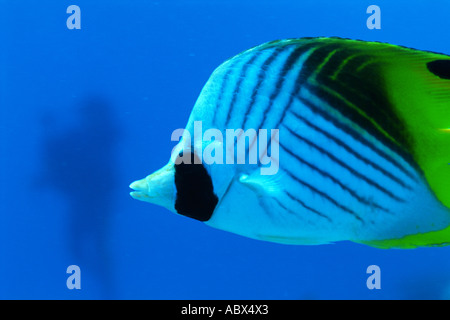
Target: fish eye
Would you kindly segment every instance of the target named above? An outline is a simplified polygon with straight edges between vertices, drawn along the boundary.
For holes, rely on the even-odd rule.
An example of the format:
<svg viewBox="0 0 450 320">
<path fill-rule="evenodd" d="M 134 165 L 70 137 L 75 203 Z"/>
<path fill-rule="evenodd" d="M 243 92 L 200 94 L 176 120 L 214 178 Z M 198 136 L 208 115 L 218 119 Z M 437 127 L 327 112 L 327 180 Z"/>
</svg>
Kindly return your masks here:
<svg viewBox="0 0 450 320">
<path fill-rule="evenodd" d="M 175 160 L 175 166 L 178 166 L 182 164 L 186 165 L 197 164 L 201 163 L 201 161 L 199 157 L 193 152 L 190 150 L 181 150 L 177 156 Z"/>
<path fill-rule="evenodd" d="M 443 79 L 450 79 L 450 60 L 435 60 L 428 63 L 427 62 L 427 67 L 430 72 L 439 77 Z"/>
</svg>

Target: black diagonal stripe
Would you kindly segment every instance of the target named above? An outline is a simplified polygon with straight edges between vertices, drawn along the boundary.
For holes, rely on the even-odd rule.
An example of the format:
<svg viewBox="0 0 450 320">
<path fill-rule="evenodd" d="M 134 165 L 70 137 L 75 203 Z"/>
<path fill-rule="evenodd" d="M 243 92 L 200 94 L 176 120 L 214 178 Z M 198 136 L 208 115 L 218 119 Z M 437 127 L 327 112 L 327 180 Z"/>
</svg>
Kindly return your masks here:
<svg viewBox="0 0 450 320">
<path fill-rule="evenodd" d="M 282 115 L 276 127 L 277 129 L 279 125 L 283 120 L 287 109 L 292 102 L 293 96 L 300 90 L 301 86 L 315 71 L 318 65 L 326 59 L 337 46 L 320 46 L 316 43 L 311 43 L 307 44 L 303 44 L 296 49 L 291 55 L 284 66 L 280 77 L 276 87 L 277 89 L 271 94 L 269 107 L 280 92 L 285 76 L 292 68 L 302 55 L 305 54 L 310 50 L 314 48 L 314 50 L 303 63 L 296 78 L 293 90 L 291 92 L 290 99 L 283 109 Z M 265 111 L 263 121 L 259 127 L 261 128 L 266 118 L 267 113 L 270 108 L 268 107 Z"/>
<path fill-rule="evenodd" d="M 235 58 L 228 63 L 231 63 L 227 66 L 227 70 L 225 74 L 222 78 L 222 82 L 220 86 L 221 89 L 220 89 L 218 97 L 217 97 L 215 106 L 213 110 L 212 109 L 213 117 L 212 123 L 214 127 L 216 124 L 217 117 L 218 113 L 218 110 L 223 101 L 223 97 L 228 85 L 229 80 L 228 82 L 230 76 L 233 71 L 233 68 L 237 63 L 241 59 Z"/>
<path fill-rule="evenodd" d="M 251 99 L 245 115 L 243 124 L 241 127 L 245 129 L 246 122 L 253 106 L 254 106 L 255 102 L 256 96 L 262 84 L 265 79 L 268 68 L 272 62 L 276 59 L 279 54 L 285 50 L 294 46 L 296 47 L 291 53 L 282 67 L 276 84 L 275 89 L 271 94 L 269 99 L 269 103 L 268 107 L 264 110 L 263 119 L 261 124 L 255 128 L 257 130 L 261 128 L 264 122 L 271 105 L 280 92 L 285 79 L 286 74 L 290 71 L 303 54 L 313 47 L 317 46 L 317 43 L 299 44 L 293 43 L 289 43 L 277 48 L 275 53 L 268 58 L 266 62 L 264 62 L 258 75 L 258 81 L 252 93 Z M 304 76 L 313 71 L 313 69 L 303 70 Z"/>
<path fill-rule="evenodd" d="M 294 49 L 287 59 L 280 72 L 277 82 L 275 86 L 275 90 L 271 93 L 268 104 L 264 111 L 262 119 L 259 125 L 256 129 L 262 128 L 273 103 L 280 93 L 284 83 L 287 73 L 293 69 L 296 64 L 302 57 L 305 54 L 318 45 L 315 43 L 310 43 L 308 44 L 303 44 Z M 301 83 L 300 79 L 307 79 L 314 70 L 307 62 L 312 59 L 314 61 L 323 57 L 323 52 L 316 48 L 313 53 L 311 53 L 302 65 L 294 84 L 294 90 L 292 91 L 288 102 L 284 108 L 280 119 L 274 128 L 277 129 L 284 118 L 287 108 L 292 102 L 295 93 L 299 90 Z M 267 149 L 267 153 L 271 152 L 271 145 L 272 139 L 269 139 Z M 310 56 L 314 56 L 316 51 L 319 51 L 318 57 L 314 58 Z M 261 166 L 260 161 L 257 165 Z"/>
<path fill-rule="evenodd" d="M 330 77 L 337 76 L 336 72 L 340 69 L 345 69 L 348 62 L 344 65 L 343 64 L 346 59 L 350 57 L 351 59 L 350 61 L 357 58 L 355 50 L 350 49 L 344 46 L 339 46 L 339 49 L 331 56 L 327 62 L 322 68 L 318 75 L 318 76 L 325 75 Z M 339 73 L 343 70 L 339 70 Z"/>
<path fill-rule="evenodd" d="M 340 48 L 337 44 L 320 45 L 314 42 L 314 45 L 316 48 L 312 54 L 310 54 L 303 64 L 299 74 L 297 78 L 297 85 L 296 87 L 297 91 L 293 90 L 293 94 L 297 93 L 302 84 L 306 82 L 317 70 L 318 67 L 324 63 L 326 64 L 325 61 L 335 54 L 335 51 Z"/>
<path fill-rule="evenodd" d="M 342 210 L 353 215 L 358 220 L 362 222 L 364 222 L 361 217 L 359 217 L 356 213 L 344 206 L 340 204 L 334 199 L 322 191 L 319 190 L 313 186 L 306 182 L 302 180 L 288 171 L 285 172 L 294 180 L 300 184 L 311 190 L 313 193 L 317 194 L 331 203 Z M 293 195 L 287 193 L 289 197 L 289 195 L 296 199 Z"/>
<path fill-rule="evenodd" d="M 385 86 L 381 70 L 377 70 L 377 64 L 367 64 L 365 68 L 359 71 L 358 68 L 374 58 L 365 54 L 360 54 L 344 66 L 336 75 L 336 79 L 332 79 L 331 76 L 339 65 L 339 60 L 331 59 L 318 75 L 316 80 L 320 85 L 324 85 L 341 94 L 348 101 L 362 110 L 379 124 L 382 124 L 384 130 L 390 134 L 396 141 L 403 145 L 407 145 L 409 142 L 403 133 L 405 128 L 403 122 L 396 114 L 386 94 Z M 346 50 L 342 53 L 347 55 L 347 57 L 358 53 L 354 50 Z"/>
<path fill-rule="evenodd" d="M 225 128 L 228 127 L 228 126 L 237 98 L 239 94 L 240 88 L 243 81 L 247 75 L 247 73 L 249 66 L 253 64 L 256 59 L 259 55 L 260 51 L 252 52 L 252 56 L 244 65 L 239 76 L 238 80 L 233 91 L 233 95 L 232 100 L 230 104 L 229 110 L 227 114 L 227 118 L 225 124 Z"/>
<path fill-rule="evenodd" d="M 313 44 L 303 45 L 299 46 L 292 51 L 289 56 L 286 60 L 277 77 L 277 81 L 273 90 L 269 98 L 269 102 L 265 109 L 259 126 L 256 127 L 256 129 L 262 128 L 266 120 L 268 112 L 269 112 L 273 103 L 279 95 L 281 91 L 287 75 L 289 71 L 291 71 L 298 61 L 302 56 L 304 54 L 310 50 Z"/>
<path fill-rule="evenodd" d="M 296 78 L 294 87 L 291 93 L 289 100 L 284 107 L 280 118 L 274 128 L 278 128 L 283 121 L 286 115 L 296 96 L 299 92 L 301 88 L 308 79 L 313 75 L 316 70 L 317 66 L 323 63 L 330 57 L 334 55 L 334 51 L 339 47 L 335 45 L 321 46 L 317 47 L 317 44 L 314 44 L 316 47 L 312 53 L 308 57 L 303 64 Z M 271 141 L 269 141 L 268 151 L 271 146 Z M 309 48 L 313 47 L 313 44 L 311 44 L 307 47 Z"/>
<path fill-rule="evenodd" d="M 399 178 L 398 178 L 383 168 L 372 161 L 363 156 L 358 153 L 345 143 L 319 127 L 315 125 L 308 120 L 297 113 L 293 110 L 290 110 L 291 114 L 297 119 L 301 121 L 311 128 L 320 133 L 333 142 L 344 149 L 356 158 L 360 160 L 367 165 L 382 173 L 385 176 L 389 178 L 408 190 L 412 190 L 412 188 Z"/>
<path fill-rule="evenodd" d="M 344 168 L 356 177 L 364 181 L 390 197 L 391 198 L 399 202 L 405 202 L 405 200 L 397 196 L 390 191 L 385 188 L 381 186 L 376 182 L 368 178 L 354 169 L 349 166 L 342 161 L 337 158 L 332 154 L 321 147 L 317 145 L 305 138 L 301 136 L 290 128 L 286 126 L 284 127 L 296 138 L 301 141 L 305 143 L 309 146 L 317 150 L 321 153 L 325 155 L 331 160 L 339 165 Z"/>
<path fill-rule="evenodd" d="M 332 222 L 331 218 L 322 213 L 307 205 L 301 200 L 297 198 L 293 195 L 290 192 L 286 191 L 286 195 L 294 201 L 301 205 L 302 207 L 315 214 L 326 219 L 330 222 Z M 276 201 L 278 205 L 291 214 L 296 215 L 298 215 L 298 213 L 290 209 L 284 205 L 281 201 L 276 198 L 272 197 L 272 199 Z"/>
<path fill-rule="evenodd" d="M 363 197 L 359 195 L 353 190 L 345 185 L 340 181 L 329 173 L 319 168 L 314 165 L 303 159 L 287 148 L 284 145 L 280 144 L 281 148 L 285 150 L 288 154 L 295 158 L 297 161 L 305 165 L 311 169 L 311 170 L 315 171 L 320 174 L 320 175 L 329 179 L 351 195 L 354 198 L 359 202 L 370 207 L 376 208 L 389 213 L 391 212 L 387 209 L 372 201 L 368 200 Z M 288 168 L 284 168 L 285 171 L 289 171 Z"/>
<path fill-rule="evenodd" d="M 340 60 L 344 59 L 356 53 L 349 50 L 345 50 L 341 45 L 335 44 L 324 45 L 320 46 L 316 43 L 318 47 L 306 60 L 303 64 L 302 69 L 297 78 L 295 87 L 292 92 L 295 97 L 292 96 L 284 109 L 281 117 L 275 128 L 278 128 L 297 95 L 303 85 L 306 87 L 307 80 L 314 74 L 318 66 L 322 64 L 322 69 L 317 73 L 322 82 L 325 77 L 330 82 L 326 76 L 333 75 L 336 70 L 340 65 Z M 372 122 L 365 118 L 355 110 L 351 110 L 347 103 L 323 90 L 320 90 L 320 86 L 313 86 L 309 85 L 309 90 L 313 91 L 320 98 L 325 100 L 344 115 L 365 129 L 369 128 L 369 132 L 383 143 L 388 146 L 416 170 L 420 171 L 411 154 L 388 138 L 377 129 Z M 368 106 L 363 109 L 376 110 L 368 113 L 370 116 L 378 114 L 374 120 L 377 124 L 382 123 L 382 119 L 389 116 L 390 123 L 395 123 L 398 119 L 392 111 L 392 108 L 378 108 L 377 104 L 387 106 L 387 101 L 377 97 L 382 95 L 377 91 L 372 88 L 381 88 L 380 79 L 375 77 L 369 86 L 364 86 L 360 78 L 355 78 L 351 81 L 357 88 L 359 84 L 358 91 L 352 90 L 353 96 L 359 97 L 359 101 L 351 100 L 347 100 L 357 105 Z M 362 55 L 360 57 L 356 57 L 351 61 L 350 66 L 345 65 L 341 71 L 336 75 L 340 76 L 339 80 L 332 83 L 341 83 L 344 74 L 351 78 L 363 61 L 367 61 L 367 57 Z M 384 152 L 378 149 L 371 148 L 378 154 L 392 163 L 414 181 L 418 181 L 412 174 L 404 169 L 405 168 Z M 399 138 L 400 144 L 405 146 L 405 141 L 396 134 L 394 134 L 394 139 Z M 391 129 L 396 125 L 392 125 L 386 132 L 390 134 L 399 128 Z M 374 71 L 365 68 L 367 72 L 374 73 Z M 365 141 L 364 145 L 369 145 L 368 141 Z M 350 132 L 355 131 L 351 128 L 348 128 Z M 351 92 L 348 88 L 344 92 Z M 365 75 L 370 78 L 370 73 Z M 377 114 L 377 109 L 382 109 Z M 347 93 L 344 98 L 347 99 Z M 346 72 L 342 72 L 345 68 Z M 323 64 L 326 59 L 328 60 Z"/>
<path fill-rule="evenodd" d="M 404 166 L 384 151 L 380 149 L 375 145 L 364 137 L 353 128 L 339 121 L 327 112 L 323 110 L 319 107 L 315 105 L 309 100 L 308 100 L 298 95 L 295 97 L 314 113 L 319 115 L 326 120 L 331 123 L 337 128 L 344 132 L 360 143 L 367 147 L 372 151 L 395 167 L 406 175 L 413 180 L 417 182 L 417 179 L 414 175 L 404 168 Z M 417 164 L 413 164 L 413 168 L 417 168 Z"/>
<path fill-rule="evenodd" d="M 413 166 L 415 164 L 411 154 L 404 148 L 402 143 L 395 142 L 380 131 L 374 123 L 385 129 L 380 123 L 371 121 L 372 118 L 365 117 L 356 110 L 350 107 L 347 101 L 336 95 L 330 92 L 331 88 L 327 90 L 322 86 L 316 86 L 305 84 L 305 88 L 315 95 L 319 97 L 350 120 L 365 130 L 374 137 L 399 155 L 407 162 Z M 393 131 L 389 132 L 389 134 Z M 395 137 L 393 137 L 394 141 Z"/>
<path fill-rule="evenodd" d="M 380 131 L 379 127 L 383 128 L 383 130 L 387 132 L 382 126 L 368 115 L 364 116 L 361 112 L 365 112 L 352 102 L 342 95 L 340 91 L 336 91 L 322 84 L 316 85 L 305 83 L 303 86 L 313 94 L 319 97 L 350 120 L 362 128 L 363 128 L 383 143 L 398 152 L 405 153 L 405 149 L 402 148 L 395 138 L 391 136 L 395 141 L 395 142 Z M 357 107 L 359 109 L 352 108 L 350 103 Z"/>
<path fill-rule="evenodd" d="M 369 115 L 379 114 L 385 119 L 389 118 L 389 122 L 394 114 L 382 106 L 387 106 L 388 102 L 380 90 L 380 84 L 381 80 L 378 72 L 374 70 L 374 74 L 371 77 L 370 74 L 360 75 L 357 71 L 358 67 L 371 59 L 365 54 L 358 54 L 356 50 L 343 47 L 332 56 L 322 68 L 319 73 L 315 75 L 315 81 L 320 85 L 324 85 L 336 92 L 339 92 L 345 99 L 353 104 Z M 342 66 L 342 61 L 350 57 L 354 57 L 349 62 Z M 399 122 L 398 119 L 393 121 Z"/>
<path fill-rule="evenodd" d="M 257 94 L 265 78 L 266 74 L 268 68 L 274 60 L 278 57 L 280 53 L 284 51 L 287 48 L 284 46 L 280 47 L 277 47 L 273 52 L 263 63 L 258 74 L 258 80 L 252 92 L 252 94 L 249 100 L 249 105 L 245 108 L 246 112 L 244 116 L 244 120 L 242 126 L 240 127 L 244 130 L 245 130 L 245 126 L 248 118 L 255 104 Z"/>
<path fill-rule="evenodd" d="M 362 54 L 348 62 L 336 75 L 336 79 L 331 77 L 340 66 L 340 59 L 355 55 L 358 51 L 346 48 L 341 50 L 340 52 L 329 59 L 316 76 L 315 81 L 317 85 L 309 84 L 308 88 L 314 93 L 319 96 L 354 122 L 362 127 L 409 162 L 413 160 L 408 150 L 410 149 L 410 138 L 406 133 L 404 122 L 397 115 L 386 93 L 385 82 L 382 76 L 382 72 L 376 64 L 369 64 L 360 71 L 358 67 L 370 60 L 370 56 Z M 355 106 L 367 116 L 363 116 L 360 112 L 348 106 L 348 102 Z M 374 122 L 393 138 L 388 137 L 375 126 Z M 339 96 L 332 93 L 337 92 Z"/>
</svg>

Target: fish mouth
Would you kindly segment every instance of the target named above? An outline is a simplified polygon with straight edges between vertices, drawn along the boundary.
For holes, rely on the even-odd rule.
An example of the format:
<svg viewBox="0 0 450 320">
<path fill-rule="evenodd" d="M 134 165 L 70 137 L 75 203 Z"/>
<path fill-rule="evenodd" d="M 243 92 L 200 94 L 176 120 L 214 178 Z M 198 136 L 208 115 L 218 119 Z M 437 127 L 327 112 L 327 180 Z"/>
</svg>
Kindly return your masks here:
<svg viewBox="0 0 450 320">
<path fill-rule="evenodd" d="M 130 194 L 131 197 L 137 200 L 145 201 L 150 197 L 147 195 L 148 189 L 148 184 L 146 179 L 145 178 L 140 180 L 135 181 L 128 186 L 133 190 Z"/>
<path fill-rule="evenodd" d="M 134 182 L 130 184 L 130 188 L 134 190 L 130 194 L 131 197 L 138 200 L 143 201 L 162 206 L 172 211 L 174 210 L 175 197 L 174 172 L 174 167 L 172 163 L 170 163 L 143 179 Z"/>
</svg>

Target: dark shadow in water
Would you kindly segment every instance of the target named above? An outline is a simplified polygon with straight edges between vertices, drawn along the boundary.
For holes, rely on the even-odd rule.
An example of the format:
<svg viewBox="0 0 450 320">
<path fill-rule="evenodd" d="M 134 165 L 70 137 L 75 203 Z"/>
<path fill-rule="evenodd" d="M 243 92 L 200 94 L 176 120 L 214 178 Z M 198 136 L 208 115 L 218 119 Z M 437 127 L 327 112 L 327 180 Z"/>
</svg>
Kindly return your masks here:
<svg viewBox="0 0 450 320">
<path fill-rule="evenodd" d="M 426 275 L 421 275 L 415 278 L 408 279 L 408 282 L 402 282 L 402 288 L 404 291 L 406 300 L 446 300 L 450 299 L 450 292 L 449 288 L 450 280 L 447 274 L 443 274 L 439 273 L 433 273 Z"/>
<path fill-rule="evenodd" d="M 74 116 L 77 121 L 77 125 L 70 127 L 57 128 L 58 124 L 50 120 L 56 116 L 51 114 L 44 122 L 45 131 L 43 151 L 44 173 L 45 185 L 56 189 L 64 195 L 68 202 L 68 240 L 75 259 L 74 263 L 80 266 L 82 277 L 88 275 L 96 279 L 99 283 L 101 298 L 114 298 L 113 280 L 109 250 L 109 232 L 114 202 L 114 187 L 117 181 L 115 161 L 118 136 L 118 129 L 112 111 L 112 106 L 102 99 L 96 98 L 90 98 L 75 110 Z"/>
</svg>

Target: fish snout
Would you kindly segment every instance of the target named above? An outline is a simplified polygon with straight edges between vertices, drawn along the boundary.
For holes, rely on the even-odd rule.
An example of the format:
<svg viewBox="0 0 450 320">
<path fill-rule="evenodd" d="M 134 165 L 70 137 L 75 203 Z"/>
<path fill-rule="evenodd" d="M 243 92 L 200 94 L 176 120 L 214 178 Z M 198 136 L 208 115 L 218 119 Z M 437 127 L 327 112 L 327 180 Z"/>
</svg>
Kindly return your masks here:
<svg viewBox="0 0 450 320">
<path fill-rule="evenodd" d="M 147 194 L 148 190 L 148 186 L 147 179 L 146 178 L 132 182 L 129 187 L 135 191 L 130 192 L 131 197 L 138 200 L 146 201 L 145 198 L 148 198 Z"/>
<path fill-rule="evenodd" d="M 174 167 L 172 163 L 170 163 L 143 179 L 134 182 L 130 184 L 130 188 L 134 190 L 130 194 L 132 198 L 139 200 L 159 205 L 164 207 L 172 211 L 175 211 L 174 207 L 175 199 Z"/>
</svg>

